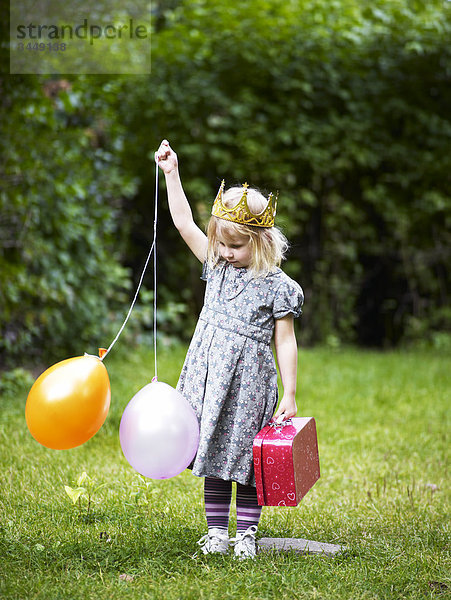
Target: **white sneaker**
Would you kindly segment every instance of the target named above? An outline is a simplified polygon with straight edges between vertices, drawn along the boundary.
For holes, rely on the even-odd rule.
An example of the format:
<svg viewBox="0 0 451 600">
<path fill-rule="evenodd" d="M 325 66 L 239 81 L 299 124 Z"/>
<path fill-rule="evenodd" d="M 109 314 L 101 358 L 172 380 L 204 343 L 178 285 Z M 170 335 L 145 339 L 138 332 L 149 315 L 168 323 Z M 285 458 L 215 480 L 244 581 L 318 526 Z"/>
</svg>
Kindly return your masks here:
<svg viewBox="0 0 451 600">
<path fill-rule="evenodd" d="M 218 528 L 209 528 L 208 533 L 199 540 L 198 543 L 201 547 L 201 551 L 205 554 L 215 553 L 226 554 L 228 550 L 229 542 L 229 538 L 226 530 Z"/>
<path fill-rule="evenodd" d="M 254 525 L 249 527 L 246 531 L 237 533 L 236 537 L 230 540 L 231 543 L 234 547 L 234 551 L 235 557 L 241 560 L 249 558 L 255 558 L 256 554 L 256 540 L 257 526 Z"/>
</svg>

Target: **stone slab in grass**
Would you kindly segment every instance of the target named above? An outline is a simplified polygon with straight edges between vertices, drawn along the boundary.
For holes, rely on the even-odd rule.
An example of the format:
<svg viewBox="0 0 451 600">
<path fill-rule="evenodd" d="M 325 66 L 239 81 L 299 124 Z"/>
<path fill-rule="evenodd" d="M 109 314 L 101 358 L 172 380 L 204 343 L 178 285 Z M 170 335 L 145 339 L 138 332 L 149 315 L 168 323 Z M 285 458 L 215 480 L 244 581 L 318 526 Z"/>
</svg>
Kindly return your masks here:
<svg viewBox="0 0 451 600">
<path fill-rule="evenodd" d="M 333 556 L 345 550 L 345 546 L 308 540 L 300 538 L 261 538 L 258 542 L 259 551 L 294 551 L 301 554 L 309 554 Z"/>
</svg>

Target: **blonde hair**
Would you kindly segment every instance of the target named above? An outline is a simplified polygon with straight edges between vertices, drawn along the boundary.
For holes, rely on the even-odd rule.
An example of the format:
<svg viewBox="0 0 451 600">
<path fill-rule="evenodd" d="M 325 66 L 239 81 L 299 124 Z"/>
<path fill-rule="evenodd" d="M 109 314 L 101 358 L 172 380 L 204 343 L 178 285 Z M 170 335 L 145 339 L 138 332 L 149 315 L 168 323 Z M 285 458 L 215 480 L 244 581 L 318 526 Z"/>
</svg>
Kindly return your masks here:
<svg viewBox="0 0 451 600">
<path fill-rule="evenodd" d="M 267 275 L 280 265 L 289 247 L 288 241 L 282 232 L 276 227 L 267 228 L 240 224 L 212 216 L 207 227 L 208 246 L 207 253 L 207 261 L 210 267 L 216 266 L 222 261 L 219 250 L 219 238 L 231 243 L 237 237 L 249 238 L 251 250 L 251 260 L 248 267 L 250 274 L 254 277 Z M 251 212 L 257 215 L 265 209 L 268 201 L 258 190 L 248 187 L 247 198 L 247 203 Z M 241 199 L 243 192 L 242 187 L 231 187 L 224 193 L 222 202 L 228 208 L 233 208 Z"/>
</svg>

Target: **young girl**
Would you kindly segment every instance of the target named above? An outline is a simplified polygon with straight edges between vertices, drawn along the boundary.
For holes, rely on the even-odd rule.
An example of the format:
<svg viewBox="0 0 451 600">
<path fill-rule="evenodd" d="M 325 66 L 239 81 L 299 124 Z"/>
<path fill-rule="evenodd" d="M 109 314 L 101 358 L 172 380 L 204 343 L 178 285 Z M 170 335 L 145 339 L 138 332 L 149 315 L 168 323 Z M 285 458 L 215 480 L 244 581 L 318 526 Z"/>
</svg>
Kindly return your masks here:
<svg viewBox="0 0 451 600">
<path fill-rule="evenodd" d="M 274 226 L 275 208 L 272 196 L 268 200 L 257 191 L 244 186 L 231 188 L 224 193 L 224 181 L 217 195 L 206 235 L 196 226 L 179 177 L 177 156 L 165 139 L 155 154 L 156 161 L 165 174 L 169 207 L 174 224 L 190 249 L 204 266 L 202 278 L 207 282 L 204 305 L 185 360 L 178 384 L 178 389 L 195 410 L 200 423 L 200 445 L 192 466 L 193 474 L 204 477 L 204 496 L 208 533 L 198 541 L 203 553 L 226 553 L 230 542 L 234 547 L 235 556 L 242 558 L 254 557 L 256 552 L 255 540 L 261 509 L 258 505 L 253 467 L 252 447 L 255 436 L 274 417 L 290 418 L 297 413 L 295 398 L 297 366 L 297 347 L 292 320 L 300 315 L 303 298 L 302 288 L 278 268 L 287 248 L 286 237 Z M 229 541 L 228 525 L 232 491 L 232 481 L 236 481 L 237 536 Z M 273 335 L 278 365 L 284 392 L 278 410 L 274 415 L 278 397 L 276 367 L 271 348 Z"/>
</svg>

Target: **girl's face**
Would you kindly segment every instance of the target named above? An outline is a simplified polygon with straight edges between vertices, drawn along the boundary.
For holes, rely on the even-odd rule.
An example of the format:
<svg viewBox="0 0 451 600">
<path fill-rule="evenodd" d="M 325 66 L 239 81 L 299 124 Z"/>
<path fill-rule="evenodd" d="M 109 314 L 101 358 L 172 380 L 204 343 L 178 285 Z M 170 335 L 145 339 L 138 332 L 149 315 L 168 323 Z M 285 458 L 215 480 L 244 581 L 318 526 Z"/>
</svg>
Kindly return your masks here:
<svg viewBox="0 0 451 600">
<path fill-rule="evenodd" d="M 244 268 L 248 267 L 251 261 L 251 251 L 250 238 L 246 236 L 230 235 L 225 236 L 221 235 L 218 235 L 219 250 L 221 257 L 231 264 L 236 268 Z"/>
</svg>

